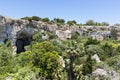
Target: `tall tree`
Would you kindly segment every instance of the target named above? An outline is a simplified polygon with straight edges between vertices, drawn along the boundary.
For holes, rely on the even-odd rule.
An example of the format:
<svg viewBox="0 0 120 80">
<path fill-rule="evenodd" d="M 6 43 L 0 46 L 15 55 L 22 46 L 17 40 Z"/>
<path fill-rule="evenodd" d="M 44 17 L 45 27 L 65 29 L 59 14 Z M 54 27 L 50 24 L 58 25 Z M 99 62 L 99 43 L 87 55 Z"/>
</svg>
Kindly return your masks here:
<svg viewBox="0 0 120 80">
<path fill-rule="evenodd" d="M 69 42 L 68 40 L 67 47 L 66 51 L 70 60 L 70 63 L 68 75 L 68 80 L 74 80 L 76 78 L 74 78 L 73 65 L 75 59 L 79 54 L 79 50 L 80 52 L 79 47 L 76 41 L 72 40 L 70 40 Z"/>
</svg>

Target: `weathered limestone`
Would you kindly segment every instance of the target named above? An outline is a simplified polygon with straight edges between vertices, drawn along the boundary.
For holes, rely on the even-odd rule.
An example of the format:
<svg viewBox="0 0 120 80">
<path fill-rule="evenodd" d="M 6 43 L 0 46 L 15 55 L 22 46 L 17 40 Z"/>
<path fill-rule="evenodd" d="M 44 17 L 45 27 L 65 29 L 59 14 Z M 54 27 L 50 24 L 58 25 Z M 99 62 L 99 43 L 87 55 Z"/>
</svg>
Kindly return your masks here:
<svg viewBox="0 0 120 80">
<path fill-rule="evenodd" d="M 92 72 L 92 74 L 94 77 L 101 76 L 106 76 L 107 74 L 107 72 L 103 69 L 98 68 L 97 70 L 96 68 L 96 70 Z"/>
<path fill-rule="evenodd" d="M 92 59 L 95 59 L 97 63 L 101 62 L 97 54 L 96 54 L 92 56 Z"/>
<path fill-rule="evenodd" d="M 64 30 L 66 31 L 60 30 L 56 30 L 56 35 L 58 36 L 59 40 L 63 40 L 70 39 L 72 35 L 72 34 L 71 30 Z"/>
<path fill-rule="evenodd" d="M 115 26 L 117 27 L 112 27 L 111 30 L 111 38 L 115 40 L 120 40 L 120 27 L 118 26 L 119 27 Z"/>
<path fill-rule="evenodd" d="M 24 48 L 23 47 L 29 44 L 30 44 L 32 36 L 34 33 L 34 31 L 35 27 L 33 26 L 36 26 L 37 28 L 37 26 L 34 21 L 30 23 L 29 21 L 25 20 L 15 19 L 11 19 L 7 17 L 1 16 L 0 14 L 0 44 L 4 44 L 4 41 L 7 39 L 11 40 L 13 48 L 13 53 L 17 52 L 15 51 L 21 52 L 22 50 L 21 48 L 20 50 L 21 45 L 24 50 Z M 17 46 L 17 51 L 16 49 Z"/>
<path fill-rule="evenodd" d="M 65 62 L 62 57 L 63 56 L 59 56 L 60 60 L 60 65 L 61 63 L 62 67 L 65 67 Z"/>
<path fill-rule="evenodd" d="M 107 80 L 105 79 L 112 80 L 120 80 L 120 76 L 119 73 L 118 73 L 113 70 L 107 70 L 98 68 L 97 70 L 96 68 L 96 70 L 92 72 L 92 76 L 96 77 L 95 78 L 95 80 L 101 80 L 102 77 L 102 80 Z"/>
</svg>

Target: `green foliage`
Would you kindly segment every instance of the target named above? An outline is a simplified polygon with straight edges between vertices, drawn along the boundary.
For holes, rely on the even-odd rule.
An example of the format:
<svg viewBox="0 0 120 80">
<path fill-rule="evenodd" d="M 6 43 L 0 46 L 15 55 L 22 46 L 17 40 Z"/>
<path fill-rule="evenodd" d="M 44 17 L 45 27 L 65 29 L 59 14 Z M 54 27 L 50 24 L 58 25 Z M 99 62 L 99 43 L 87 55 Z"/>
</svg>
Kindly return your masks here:
<svg viewBox="0 0 120 80">
<path fill-rule="evenodd" d="M 114 50 L 115 49 L 111 46 L 113 45 L 110 45 L 107 43 L 103 45 L 102 48 L 104 50 L 105 54 L 106 54 L 110 57 L 114 56 L 116 53 Z"/>
<path fill-rule="evenodd" d="M 83 70 L 82 68 L 83 75 L 91 74 L 92 73 L 92 69 L 93 61 L 91 58 L 91 55 L 89 55 L 86 62 L 85 63 L 84 65 L 83 63 Z"/>
<path fill-rule="evenodd" d="M 22 19 L 30 21 L 35 20 L 36 21 L 40 21 L 41 19 L 41 18 L 37 16 L 33 16 L 31 17 L 24 17 L 20 19 Z"/>
<path fill-rule="evenodd" d="M 120 55 L 119 55 L 112 57 L 106 60 L 107 64 L 112 67 L 117 71 L 120 71 Z"/>
<path fill-rule="evenodd" d="M 108 22 L 104 22 L 100 23 L 101 22 L 96 22 L 93 20 L 88 20 L 85 25 L 90 26 L 109 26 L 109 23 Z"/>
<path fill-rule="evenodd" d="M 88 37 L 87 43 L 86 41 L 85 46 L 90 45 L 96 45 L 100 43 L 101 42 L 95 39 L 89 38 Z"/>
<path fill-rule="evenodd" d="M 4 41 L 5 46 L 7 47 L 11 47 L 11 41 L 7 39 Z"/>
<path fill-rule="evenodd" d="M 37 16 L 32 16 L 32 18 L 31 16 L 32 20 L 39 21 L 41 20 L 41 18 Z"/>
<path fill-rule="evenodd" d="M 34 80 L 40 78 L 54 79 L 56 77 L 55 74 L 58 74 L 58 70 L 59 70 L 61 66 L 60 63 L 58 52 L 56 52 L 56 48 L 52 43 L 45 41 L 47 42 L 35 43 L 37 44 L 32 44 L 30 51 L 23 52 L 23 53 L 15 55 L 15 56 L 12 55 L 12 51 L 8 48 L 5 46 L 1 45 L 0 48 L 0 72 L 1 70 L 0 75 L 0 79 L 4 80 L 5 78 L 9 76 L 11 79 L 16 80 L 31 80 L 29 79 Z M 42 78 L 40 77 L 42 76 Z"/>
<path fill-rule="evenodd" d="M 102 21 L 101 26 L 109 26 L 109 23 L 107 22 L 103 22 Z"/>
<path fill-rule="evenodd" d="M 92 55 L 96 54 L 101 58 L 99 59 L 104 61 L 108 56 L 106 55 L 108 54 L 105 54 L 104 50 L 100 47 L 102 46 L 94 45 L 89 45 L 91 46 L 87 46 L 85 49 L 85 53 L 88 54 L 92 54 Z"/>
<path fill-rule="evenodd" d="M 10 78 L 13 80 L 38 80 L 36 77 L 37 74 L 30 69 L 32 68 L 26 67 L 22 67 L 24 68 L 20 68 L 17 73 L 15 73 L 9 74 Z"/>
<path fill-rule="evenodd" d="M 6 74 L 13 71 L 12 70 L 14 63 L 14 58 L 13 58 L 11 49 L 6 47 L 7 46 L 2 45 L 1 47 L 0 45 L 0 79 L 3 78 L 4 78 L 8 75 Z"/>
<path fill-rule="evenodd" d="M 53 77 L 53 73 L 57 72 L 58 67 L 59 69 L 59 63 L 60 65 L 59 60 L 59 56 L 57 52 L 55 51 L 55 47 L 49 42 L 41 42 L 43 43 L 34 44 L 32 47 L 32 52 L 34 56 L 33 60 L 34 58 L 34 60 L 33 64 L 38 67 L 40 67 L 40 74 L 44 76 L 49 79 L 52 77 Z"/>
<path fill-rule="evenodd" d="M 7 77 L 12 79 L 13 80 L 42 80 L 46 79 L 55 80 L 62 80 L 73 79 L 77 80 L 88 79 L 94 79 L 91 74 L 92 70 L 96 69 L 97 68 L 109 68 L 102 64 L 100 65 L 94 64 L 97 63 L 93 60 L 91 58 L 92 55 L 96 54 L 101 58 L 99 59 L 105 62 L 104 64 L 106 64 L 106 63 L 111 67 L 115 69 L 116 71 L 120 71 L 120 63 L 119 61 L 120 47 L 119 43 L 120 41 L 110 40 L 111 39 L 107 40 L 99 41 L 91 38 L 83 37 L 79 36 L 77 33 L 73 33 L 72 36 L 73 37 L 69 40 L 61 41 L 57 40 L 57 36 L 55 34 L 48 32 L 46 32 L 42 33 L 37 31 L 33 36 L 33 40 L 31 45 L 25 47 L 26 49 L 26 51 L 19 54 L 13 55 L 12 54 L 11 42 L 8 40 L 5 41 L 5 44 L 1 44 L 0 47 L 0 80 L 5 80 Z M 42 39 L 42 35 L 46 35 L 46 33 L 49 37 L 49 40 L 46 41 Z M 60 56 L 64 59 L 65 63 L 65 68 L 61 66 L 61 63 Z M 64 23 L 58 20 L 58 21 L 55 22 L 61 24 Z M 35 19 L 37 18 L 35 17 L 34 17 Z M 93 30 L 88 30 L 91 31 Z"/>
<path fill-rule="evenodd" d="M 120 24 L 119 23 L 117 23 L 113 25 L 117 26 L 120 26 Z"/>
<path fill-rule="evenodd" d="M 40 32 L 35 32 L 35 34 L 33 36 L 33 42 L 32 40 L 33 43 L 45 41 L 42 39 L 42 33 Z"/>
<path fill-rule="evenodd" d="M 93 20 L 88 20 L 86 23 L 86 25 L 91 26 L 95 24 Z"/>
<path fill-rule="evenodd" d="M 120 47 L 119 45 L 116 49 L 117 52 L 120 53 Z"/>
<path fill-rule="evenodd" d="M 54 18 L 53 21 L 55 23 L 60 24 L 64 24 L 65 22 L 65 20 L 63 19 L 58 18 Z"/>
<path fill-rule="evenodd" d="M 20 18 L 22 19 L 30 21 L 32 21 L 32 18 L 30 17 L 22 17 L 24 18 Z"/>
<path fill-rule="evenodd" d="M 53 39 L 57 39 L 57 35 L 49 32 L 47 33 L 48 35 L 50 40 Z"/>
<path fill-rule="evenodd" d="M 74 20 L 70 21 L 67 21 L 67 24 L 70 26 L 78 23 Z"/>
<path fill-rule="evenodd" d="M 42 21 L 45 22 L 50 22 L 49 18 L 45 17 L 47 18 L 42 18 Z"/>
<path fill-rule="evenodd" d="M 74 32 L 71 37 L 72 40 L 78 40 L 80 35 L 76 32 Z"/>
</svg>

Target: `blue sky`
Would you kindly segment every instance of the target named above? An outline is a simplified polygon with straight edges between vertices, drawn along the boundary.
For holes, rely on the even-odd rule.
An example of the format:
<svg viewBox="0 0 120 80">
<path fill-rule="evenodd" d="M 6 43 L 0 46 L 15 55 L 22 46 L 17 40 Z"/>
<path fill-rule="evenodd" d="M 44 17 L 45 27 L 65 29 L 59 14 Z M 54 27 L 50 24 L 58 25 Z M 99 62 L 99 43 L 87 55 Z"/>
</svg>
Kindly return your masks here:
<svg viewBox="0 0 120 80">
<path fill-rule="evenodd" d="M 27 16 L 36 16 L 43 17 L 41 18 L 47 17 L 51 19 L 56 18 L 62 18 L 66 20 L 75 20 L 79 23 L 84 23 L 88 20 L 93 19 L 95 21 L 101 22 L 105 21 L 110 23 L 111 24 L 120 23 L 120 0 L 0 0 L 0 15 L 3 15 L 8 16 L 12 18 L 19 18 Z"/>
</svg>

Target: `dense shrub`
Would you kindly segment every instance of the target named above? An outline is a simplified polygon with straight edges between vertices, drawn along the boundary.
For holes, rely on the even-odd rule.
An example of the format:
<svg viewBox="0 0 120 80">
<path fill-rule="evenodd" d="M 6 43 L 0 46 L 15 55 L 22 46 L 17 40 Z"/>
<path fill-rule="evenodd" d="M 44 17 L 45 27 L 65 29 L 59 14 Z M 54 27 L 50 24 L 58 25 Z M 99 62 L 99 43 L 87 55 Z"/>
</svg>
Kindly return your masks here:
<svg viewBox="0 0 120 80">
<path fill-rule="evenodd" d="M 88 37 L 87 43 L 86 41 L 85 46 L 90 45 L 96 45 L 100 43 L 101 42 L 95 39 L 89 38 Z"/>
<path fill-rule="evenodd" d="M 86 62 L 83 64 L 82 74 L 84 75 L 91 74 L 92 73 L 92 69 L 93 61 L 91 58 L 91 55 L 89 55 Z"/>
</svg>

